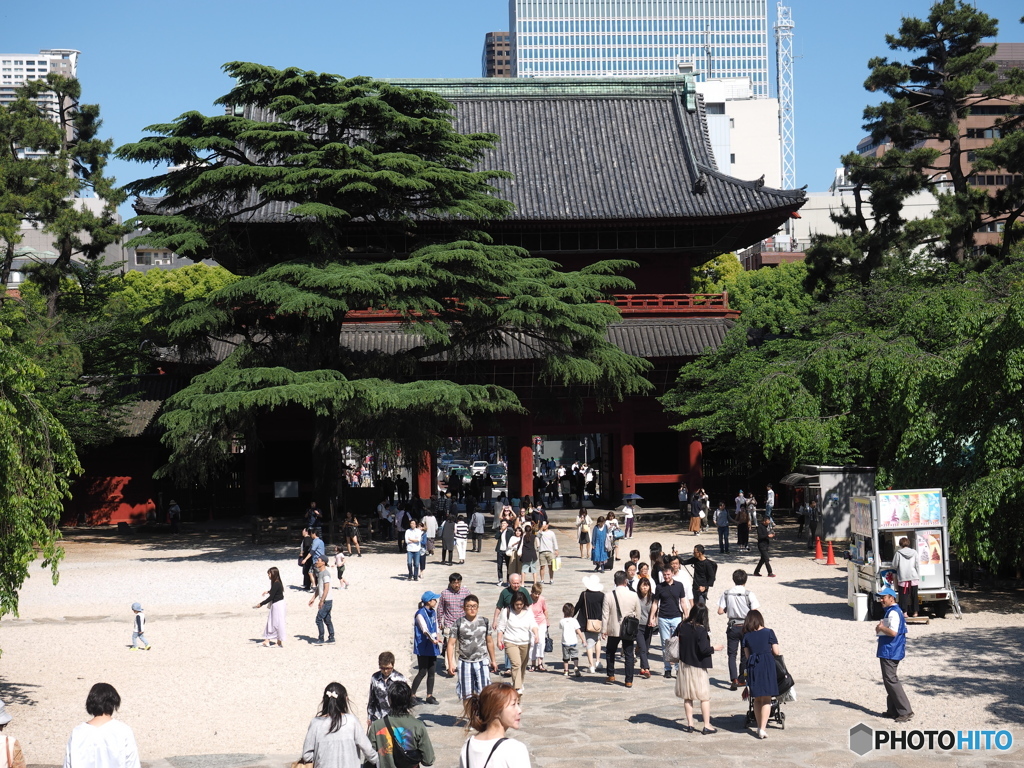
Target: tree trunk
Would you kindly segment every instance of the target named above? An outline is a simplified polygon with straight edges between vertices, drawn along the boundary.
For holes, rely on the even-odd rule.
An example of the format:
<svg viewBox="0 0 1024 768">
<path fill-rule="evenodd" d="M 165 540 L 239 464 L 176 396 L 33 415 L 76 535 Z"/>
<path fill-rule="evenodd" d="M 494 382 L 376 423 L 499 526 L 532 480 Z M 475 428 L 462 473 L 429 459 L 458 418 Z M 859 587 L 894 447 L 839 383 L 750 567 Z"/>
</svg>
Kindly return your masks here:
<svg viewBox="0 0 1024 768">
<path fill-rule="evenodd" d="M 322 508 L 326 508 L 330 500 L 337 497 L 344 458 L 337 430 L 337 422 L 334 417 L 314 415 L 314 436 L 312 448 L 312 460 L 314 497 Z"/>
<path fill-rule="evenodd" d="M 14 243 L 7 242 L 0 266 L 0 280 L 2 280 L 2 293 L 0 293 L 0 307 L 2 307 L 8 295 L 7 288 L 9 281 L 12 268 L 15 251 Z"/>
</svg>

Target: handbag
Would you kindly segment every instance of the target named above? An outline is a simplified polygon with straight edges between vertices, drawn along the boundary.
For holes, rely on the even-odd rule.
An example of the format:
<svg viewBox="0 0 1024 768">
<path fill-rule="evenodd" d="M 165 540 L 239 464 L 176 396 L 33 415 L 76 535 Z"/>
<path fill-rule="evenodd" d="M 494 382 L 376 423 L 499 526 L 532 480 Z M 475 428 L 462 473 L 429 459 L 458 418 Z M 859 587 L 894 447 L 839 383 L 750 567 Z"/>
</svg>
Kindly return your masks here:
<svg viewBox="0 0 1024 768">
<path fill-rule="evenodd" d="M 552 564 L 552 571 L 558 571 L 561 567 L 561 561 L 560 557 L 554 557 Z"/>
<path fill-rule="evenodd" d="M 614 540 L 619 540 L 624 538 L 625 534 L 623 530 L 618 528 L 614 528 L 612 535 Z"/>
<path fill-rule="evenodd" d="M 632 642 L 636 640 L 639 630 L 639 617 L 631 616 L 623 618 L 617 595 L 614 591 L 612 592 L 620 622 L 620 633 L 621 639 L 628 642 Z"/>
<path fill-rule="evenodd" d="M 586 599 L 584 597 L 584 613 L 586 617 L 585 627 L 585 631 L 595 633 L 600 633 L 604 627 L 601 619 L 590 619 L 587 607 Z"/>
<path fill-rule="evenodd" d="M 545 653 L 549 653 L 553 651 L 553 641 L 549 634 L 546 634 L 544 642 L 544 649 Z"/>
<path fill-rule="evenodd" d="M 404 749 L 395 737 L 394 731 L 390 721 L 389 716 L 385 715 L 384 720 L 386 726 L 391 740 L 392 750 L 392 759 L 397 768 L 419 768 L 424 756 L 419 748 L 410 749 Z"/>
<path fill-rule="evenodd" d="M 794 681 L 786 666 L 782 655 L 774 656 L 775 662 L 777 683 L 779 694 L 783 694 L 792 689 L 794 685 Z"/>
<path fill-rule="evenodd" d="M 665 661 L 671 664 L 679 663 L 679 637 L 673 634 L 666 641 L 664 645 L 664 655 Z"/>
</svg>

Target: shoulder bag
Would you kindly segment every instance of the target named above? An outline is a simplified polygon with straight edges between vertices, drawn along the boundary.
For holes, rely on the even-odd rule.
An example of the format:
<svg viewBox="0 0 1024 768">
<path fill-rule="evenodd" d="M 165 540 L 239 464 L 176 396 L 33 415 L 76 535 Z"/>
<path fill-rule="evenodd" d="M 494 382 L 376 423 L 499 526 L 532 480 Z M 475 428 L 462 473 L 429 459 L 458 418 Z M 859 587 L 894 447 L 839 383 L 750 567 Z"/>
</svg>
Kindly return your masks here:
<svg viewBox="0 0 1024 768">
<path fill-rule="evenodd" d="M 604 627 L 601 619 L 590 619 L 586 595 L 583 599 L 584 603 L 585 627 L 585 631 L 595 633 L 600 633 Z"/>
<path fill-rule="evenodd" d="M 623 618 L 617 595 L 614 591 L 612 592 L 620 622 L 620 636 L 622 640 L 632 642 L 636 640 L 639 630 L 639 620 L 636 616 L 631 616 Z"/>
<path fill-rule="evenodd" d="M 419 768 L 423 757 L 421 750 L 417 748 L 407 750 L 403 748 L 396 738 L 389 716 L 385 715 L 384 720 L 386 726 L 391 740 L 392 748 L 392 759 L 397 768 Z"/>
</svg>

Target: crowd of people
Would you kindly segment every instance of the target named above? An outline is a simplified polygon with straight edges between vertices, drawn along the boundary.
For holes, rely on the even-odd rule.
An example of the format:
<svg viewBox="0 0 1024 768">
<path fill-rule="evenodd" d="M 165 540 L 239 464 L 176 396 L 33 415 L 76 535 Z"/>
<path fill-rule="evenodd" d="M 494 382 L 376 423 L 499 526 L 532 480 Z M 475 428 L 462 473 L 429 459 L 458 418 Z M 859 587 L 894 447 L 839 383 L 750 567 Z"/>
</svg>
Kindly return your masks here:
<svg viewBox="0 0 1024 768">
<path fill-rule="evenodd" d="M 581 561 L 592 565 L 576 601 L 550 607 L 544 593 L 561 567 L 558 542 L 543 505 L 526 496 L 517 505 L 503 497 L 495 503 L 489 524 L 481 508 L 465 519 L 447 495 L 431 504 L 378 511 L 381 528 L 405 551 L 409 580 L 420 580 L 439 539 L 442 564 L 464 563 L 468 552 L 485 553 L 484 539 L 492 536 L 498 572 L 497 595 L 473 594 L 459 572 L 449 571 L 445 588 L 423 591 L 411 619 L 411 642 L 417 670 L 411 680 L 397 670 L 394 652 L 381 652 L 371 681 L 365 723 L 354 717 L 347 689 L 337 681 L 328 684 L 306 734 L 300 761 L 316 768 L 340 768 L 370 764 L 399 768 L 416 763 L 432 765 L 436 757 L 426 728 L 412 713 L 414 706 L 440 704 L 434 693 L 439 672 L 451 678 L 471 735 L 460 750 L 460 766 L 530 766 L 526 746 L 505 734 L 519 727 L 528 673 L 560 672 L 566 678 L 598 675 L 606 685 L 617 685 L 620 667 L 625 688 L 652 677 L 657 635 L 664 678 L 674 679 L 674 694 L 683 701 L 684 732 L 695 732 L 698 710 L 702 735 L 713 735 L 709 671 L 714 654 L 725 651 L 731 691 L 742 689 L 756 737 L 766 739 L 768 720 L 788 689 L 778 634 L 767 625 L 760 600 L 747 586 L 749 574 L 742 568 L 733 569 L 729 588 L 718 587 L 718 564 L 700 542 L 686 555 L 651 544 L 645 560 L 639 550 L 619 551 L 632 536 L 638 508 L 631 502 L 594 520 L 589 510 L 580 508 L 573 527 Z M 75 728 L 67 744 L 65 768 L 141 768 L 132 730 L 113 718 L 121 699 L 113 686 L 98 682 L 89 693 L 85 707 L 91 719 Z M 730 554 L 731 528 L 736 527 L 736 546 L 749 550 L 742 527 L 753 522 L 760 559 L 752 575 L 773 574 L 767 547 L 774 536 L 773 495 L 761 514 L 752 495 L 740 492 L 731 511 L 721 502 L 713 513 L 700 488 L 690 497 L 684 485 L 679 500 L 691 514 L 684 528 L 698 532 L 715 523 L 720 555 Z M 332 589 L 348 587 L 343 577 L 347 552 L 324 546 L 316 503 L 307 512 L 298 562 L 310 606 L 316 604 L 317 643 L 333 643 Z M 913 598 L 883 591 L 885 617 L 876 628 L 889 716 L 905 723 L 913 714 L 896 674 L 907 627 L 896 598 Z M 278 567 L 267 570 L 269 587 L 255 608 L 268 607 L 262 647 L 283 647 L 286 625 L 284 587 Z M 8 768 L 25 768 L 20 743 L 1 733 L 12 719 L 0 702 L 0 734 L 6 747 Z M 141 603 L 134 603 L 132 648 L 149 648 Z M 709 611 L 726 617 L 726 633 L 717 644 L 711 639 Z M 347 516 L 343 539 L 360 556 L 357 520 Z M 610 590 L 601 581 L 606 570 L 613 575 Z M 494 600 L 493 615 L 481 609 Z"/>
</svg>

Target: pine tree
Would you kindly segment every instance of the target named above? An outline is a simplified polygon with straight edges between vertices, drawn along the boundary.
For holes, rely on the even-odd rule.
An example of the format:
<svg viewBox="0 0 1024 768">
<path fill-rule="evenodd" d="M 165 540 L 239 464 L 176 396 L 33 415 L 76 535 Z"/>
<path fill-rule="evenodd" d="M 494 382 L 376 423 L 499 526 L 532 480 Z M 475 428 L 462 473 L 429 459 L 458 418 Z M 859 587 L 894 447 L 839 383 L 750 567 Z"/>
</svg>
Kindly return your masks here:
<svg viewBox="0 0 1024 768">
<path fill-rule="evenodd" d="M 572 395 L 591 395 L 610 400 L 647 389 L 645 362 L 626 355 L 605 340 L 606 326 L 619 315 L 600 299 L 631 284 L 615 274 L 628 262 L 603 262 L 573 273 L 517 248 L 493 245 L 481 231 L 511 208 L 490 186 L 503 172 L 475 168 L 483 153 L 499 139 L 489 134 L 460 135 L 453 127 L 452 106 L 433 93 L 399 88 L 380 81 L 234 62 L 224 68 L 238 83 L 218 104 L 249 107 L 209 118 L 195 111 L 147 130 L 156 134 L 117 150 L 122 159 L 175 165 L 179 169 L 128 185 L 135 194 L 163 194 L 160 203 L 143 202 L 138 223 L 152 231 L 145 240 L 193 259 L 213 257 L 242 279 L 180 308 L 170 330 L 188 358 L 218 337 L 239 344 L 230 356 L 169 401 L 163 421 L 172 452 L 171 469 L 202 478 L 217 465 L 239 434 L 253 440 L 259 414 L 294 406 L 314 415 L 313 461 L 318 494 L 333 495 L 340 475 L 344 442 L 348 438 L 402 438 L 409 456 L 436 446 L 446 431 L 468 429 L 477 416 L 525 410 L 513 391 L 489 383 L 466 383 L 478 360 L 511 337 L 533 352 L 540 382 Z M 371 308 L 395 311 L 412 336 L 399 350 L 355 352 L 340 340 L 350 312 Z M 271 206 L 282 215 L 275 224 L 251 223 L 251 217 Z"/>
</svg>

